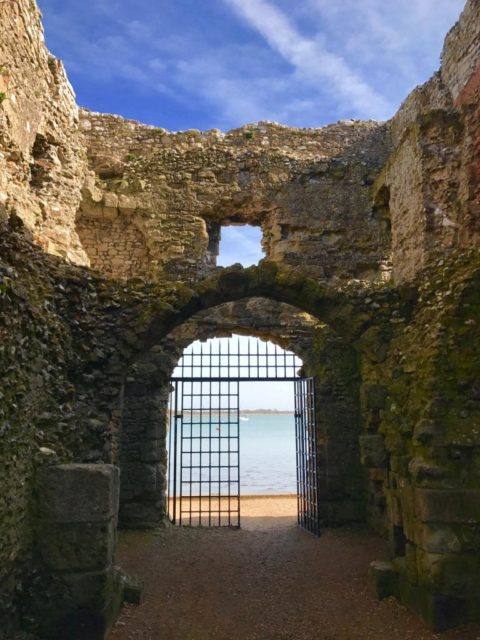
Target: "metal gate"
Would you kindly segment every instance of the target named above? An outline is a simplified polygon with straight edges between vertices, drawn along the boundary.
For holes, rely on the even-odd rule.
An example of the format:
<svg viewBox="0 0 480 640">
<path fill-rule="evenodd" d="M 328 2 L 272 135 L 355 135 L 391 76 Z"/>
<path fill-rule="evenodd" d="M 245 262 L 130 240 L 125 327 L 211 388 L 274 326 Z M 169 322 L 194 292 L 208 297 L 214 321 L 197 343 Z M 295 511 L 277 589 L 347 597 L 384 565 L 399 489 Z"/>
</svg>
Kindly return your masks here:
<svg viewBox="0 0 480 640">
<path fill-rule="evenodd" d="M 221 342 L 206 345 L 195 343 L 185 351 L 172 379 L 168 443 L 169 461 L 168 484 L 168 499 L 169 517 L 173 523 L 185 526 L 240 527 L 240 383 L 244 381 L 293 381 L 295 390 L 295 407 L 298 519 L 299 525 L 315 534 L 319 534 L 318 520 L 315 421 L 313 378 L 300 378 L 297 373 L 303 363 L 294 354 L 259 340 L 248 340 L 247 345 L 229 340 L 222 352 Z"/>
<path fill-rule="evenodd" d="M 317 458 L 315 406 L 314 378 L 301 378 L 294 381 L 295 391 L 295 413 L 297 480 L 298 524 L 317 536 L 320 534 L 319 525 Z"/>
</svg>

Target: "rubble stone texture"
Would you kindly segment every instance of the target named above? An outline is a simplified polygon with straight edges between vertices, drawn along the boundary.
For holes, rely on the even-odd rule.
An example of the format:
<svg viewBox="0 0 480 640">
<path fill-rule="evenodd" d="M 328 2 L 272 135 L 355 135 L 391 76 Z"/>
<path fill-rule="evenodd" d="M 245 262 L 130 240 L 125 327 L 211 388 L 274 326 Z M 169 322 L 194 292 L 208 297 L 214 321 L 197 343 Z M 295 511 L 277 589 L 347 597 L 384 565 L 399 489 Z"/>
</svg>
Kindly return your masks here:
<svg viewBox="0 0 480 640">
<path fill-rule="evenodd" d="M 156 526 L 165 517 L 165 412 L 171 372 L 184 347 L 195 339 L 241 332 L 269 339 L 300 354 L 306 372 L 316 377 L 321 515 L 327 525 L 364 520 L 391 540 L 388 588 L 436 630 L 480 618 L 480 358 L 478 354 L 480 289 L 480 2 L 471 0 L 446 38 L 440 71 L 408 97 L 393 120 L 386 123 L 348 121 L 317 129 L 295 129 L 263 122 L 225 133 L 215 130 L 172 133 L 113 116 L 79 111 L 62 67 L 45 49 L 39 11 L 33 0 L 0 2 L 0 287 L 0 635 L 10 640 L 18 629 L 49 638 L 38 603 L 61 616 L 50 621 L 54 630 L 64 614 L 78 620 L 91 587 L 98 626 L 90 638 L 102 637 L 122 588 L 112 567 L 117 515 L 69 523 L 59 540 L 74 554 L 65 568 L 48 530 L 62 524 L 45 516 L 43 477 L 90 472 L 91 464 L 120 466 L 120 519 L 126 526 Z M 257 267 L 220 269 L 215 266 L 222 226 L 247 223 L 261 227 L 266 258 Z"/>
</svg>

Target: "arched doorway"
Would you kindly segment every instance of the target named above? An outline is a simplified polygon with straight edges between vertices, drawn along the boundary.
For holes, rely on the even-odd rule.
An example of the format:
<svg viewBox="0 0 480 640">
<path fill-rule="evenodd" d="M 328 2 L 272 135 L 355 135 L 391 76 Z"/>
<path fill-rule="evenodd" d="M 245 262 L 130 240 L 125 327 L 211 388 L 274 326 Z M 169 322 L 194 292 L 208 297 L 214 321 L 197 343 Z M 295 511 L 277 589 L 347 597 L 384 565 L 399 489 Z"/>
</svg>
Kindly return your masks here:
<svg viewBox="0 0 480 640">
<path fill-rule="evenodd" d="M 212 307 L 194 315 L 154 343 L 133 366 L 126 378 L 122 393 L 120 437 L 118 447 L 122 476 L 120 500 L 120 526 L 128 528 L 156 528 L 167 516 L 167 433 L 170 380 L 183 352 L 195 341 L 226 337 L 236 334 L 268 340 L 282 348 L 295 353 L 301 360 L 304 376 L 315 378 L 315 416 L 317 432 L 318 479 L 320 519 L 322 526 L 332 526 L 365 520 L 365 480 L 360 462 L 359 441 L 362 420 L 359 392 L 359 373 L 356 353 L 342 338 L 317 319 L 294 306 L 260 297 L 250 297 Z"/>
<path fill-rule="evenodd" d="M 240 401 L 242 382 L 291 382 L 295 403 L 296 482 L 299 525 L 315 535 L 319 535 L 319 519 L 315 395 L 314 378 L 302 375 L 302 361 L 292 352 L 258 338 L 245 340 L 231 338 L 225 341 L 210 341 L 206 345 L 195 343 L 185 350 L 171 380 L 169 435 L 168 509 L 170 520 L 175 524 L 191 526 L 220 526 L 239 527 L 241 506 L 240 495 L 241 468 L 240 459 L 241 426 Z"/>
</svg>

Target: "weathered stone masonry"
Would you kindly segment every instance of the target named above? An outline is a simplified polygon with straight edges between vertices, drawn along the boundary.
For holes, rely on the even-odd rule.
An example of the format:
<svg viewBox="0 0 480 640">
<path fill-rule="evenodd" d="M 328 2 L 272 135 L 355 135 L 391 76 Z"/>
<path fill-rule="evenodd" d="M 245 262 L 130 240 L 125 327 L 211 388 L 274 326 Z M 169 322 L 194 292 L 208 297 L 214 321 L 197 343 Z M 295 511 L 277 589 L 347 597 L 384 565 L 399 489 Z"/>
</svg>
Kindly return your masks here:
<svg viewBox="0 0 480 640">
<path fill-rule="evenodd" d="M 197 279 L 211 271 L 211 249 L 221 225 L 247 223 L 262 227 L 266 258 L 302 268 L 323 279 L 334 280 L 355 277 L 375 280 L 389 275 L 389 224 L 371 211 L 370 187 L 388 153 L 388 137 L 385 126 L 372 122 L 342 123 L 321 129 L 303 130 L 267 123 L 247 127 L 224 134 L 216 130 L 206 132 L 190 131 L 173 134 L 119 118 L 82 111 L 81 124 L 91 169 L 83 191 L 83 199 L 78 216 L 77 230 L 92 265 L 112 275 L 150 275 L 156 277 Z"/>
<path fill-rule="evenodd" d="M 322 518 L 329 525 L 363 518 L 390 537 L 392 556 L 388 589 L 437 629 L 480 618 L 479 363 L 478 355 L 480 260 L 477 243 L 480 214 L 480 2 L 471 0 L 446 39 L 440 71 L 408 97 L 390 123 L 346 122 L 319 129 L 300 130 L 263 122 L 223 134 L 219 131 L 171 133 L 112 116 L 79 111 L 60 63 L 47 53 L 35 2 L 1 2 L 0 81 L 0 393 L 0 633 L 10 640 L 19 627 L 41 638 L 54 637 L 59 624 L 73 624 L 90 638 L 103 637 L 120 605 L 123 579 L 113 567 L 117 482 L 113 465 L 120 466 L 121 519 L 130 526 L 155 526 L 164 516 L 165 430 L 164 412 L 170 372 L 185 345 L 197 336 L 225 335 L 234 330 L 267 337 L 296 351 L 317 379 Z M 220 227 L 236 222 L 261 226 L 267 260 L 255 268 L 216 269 L 214 260 Z M 92 477 L 93 500 L 77 521 L 67 511 L 85 477 Z M 56 484 L 72 487 L 69 495 L 56 492 Z M 66 483 L 52 482 L 60 473 Z"/>
</svg>

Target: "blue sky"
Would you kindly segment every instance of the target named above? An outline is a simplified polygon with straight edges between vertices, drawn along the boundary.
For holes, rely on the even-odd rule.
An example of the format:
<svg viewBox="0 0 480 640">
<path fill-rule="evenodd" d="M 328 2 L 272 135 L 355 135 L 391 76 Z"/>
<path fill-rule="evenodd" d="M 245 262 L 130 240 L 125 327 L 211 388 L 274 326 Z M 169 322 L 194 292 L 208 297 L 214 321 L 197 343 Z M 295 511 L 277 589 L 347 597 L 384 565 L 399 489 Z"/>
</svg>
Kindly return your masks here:
<svg viewBox="0 0 480 640">
<path fill-rule="evenodd" d="M 252 382 L 242 381 L 240 385 L 240 409 L 263 409 L 273 408 L 284 411 L 294 411 L 294 386 L 292 381 L 284 381 Z M 193 357 L 187 357 L 185 361 L 186 370 L 185 375 L 200 376 L 202 372 L 198 366 L 201 350 L 207 355 L 210 351 L 214 354 L 230 352 L 233 357 L 230 362 L 233 376 L 236 372 L 235 369 L 238 364 L 238 359 L 235 355 L 239 351 L 243 354 L 240 358 L 240 364 L 244 366 L 248 365 L 248 358 L 243 356 L 248 352 L 255 354 L 257 349 L 257 338 L 250 337 L 233 334 L 231 338 L 211 338 L 201 345 L 199 341 L 194 342 L 185 349 L 184 353 L 193 353 L 198 354 L 194 362 L 195 368 L 191 369 Z M 274 354 L 277 349 L 271 342 L 260 341 L 259 350 L 261 354 L 267 353 Z M 218 368 L 218 359 L 213 356 L 211 375 L 215 377 L 220 375 Z M 173 376 L 182 377 L 181 360 Z M 299 369 L 302 365 L 302 361 L 297 357 L 295 366 Z M 260 359 L 260 366 L 264 366 L 265 359 L 263 355 Z M 253 368 L 257 363 L 254 355 L 251 362 Z M 221 393 L 227 393 L 226 383 Z M 206 399 L 202 406 L 209 407 Z M 222 367 L 227 365 L 222 359 Z M 268 375 L 263 369 L 262 375 Z M 269 374 L 274 373 L 270 369 Z"/>
<path fill-rule="evenodd" d="M 223 227 L 221 233 L 220 250 L 216 265 L 226 267 L 239 263 L 246 267 L 257 264 L 264 256 L 261 246 L 261 241 L 262 233 L 260 227 L 242 226 L 236 226 Z"/>
<path fill-rule="evenodd" d="M 344 118 L 383 119 L 390 117 L 414 85 L 426 80 L 438 66 L 443 38 L 463 8 L 464 0 L 312 0 L 110 0 L 40 0 L 49 48 L 64 61 L 80 104 L 94 110 L 116 113 L 171 130 L 220 128 L 226 130 L 251 122 L 270 120 L 298 126 L 318 126 Z"/>
</svg>

